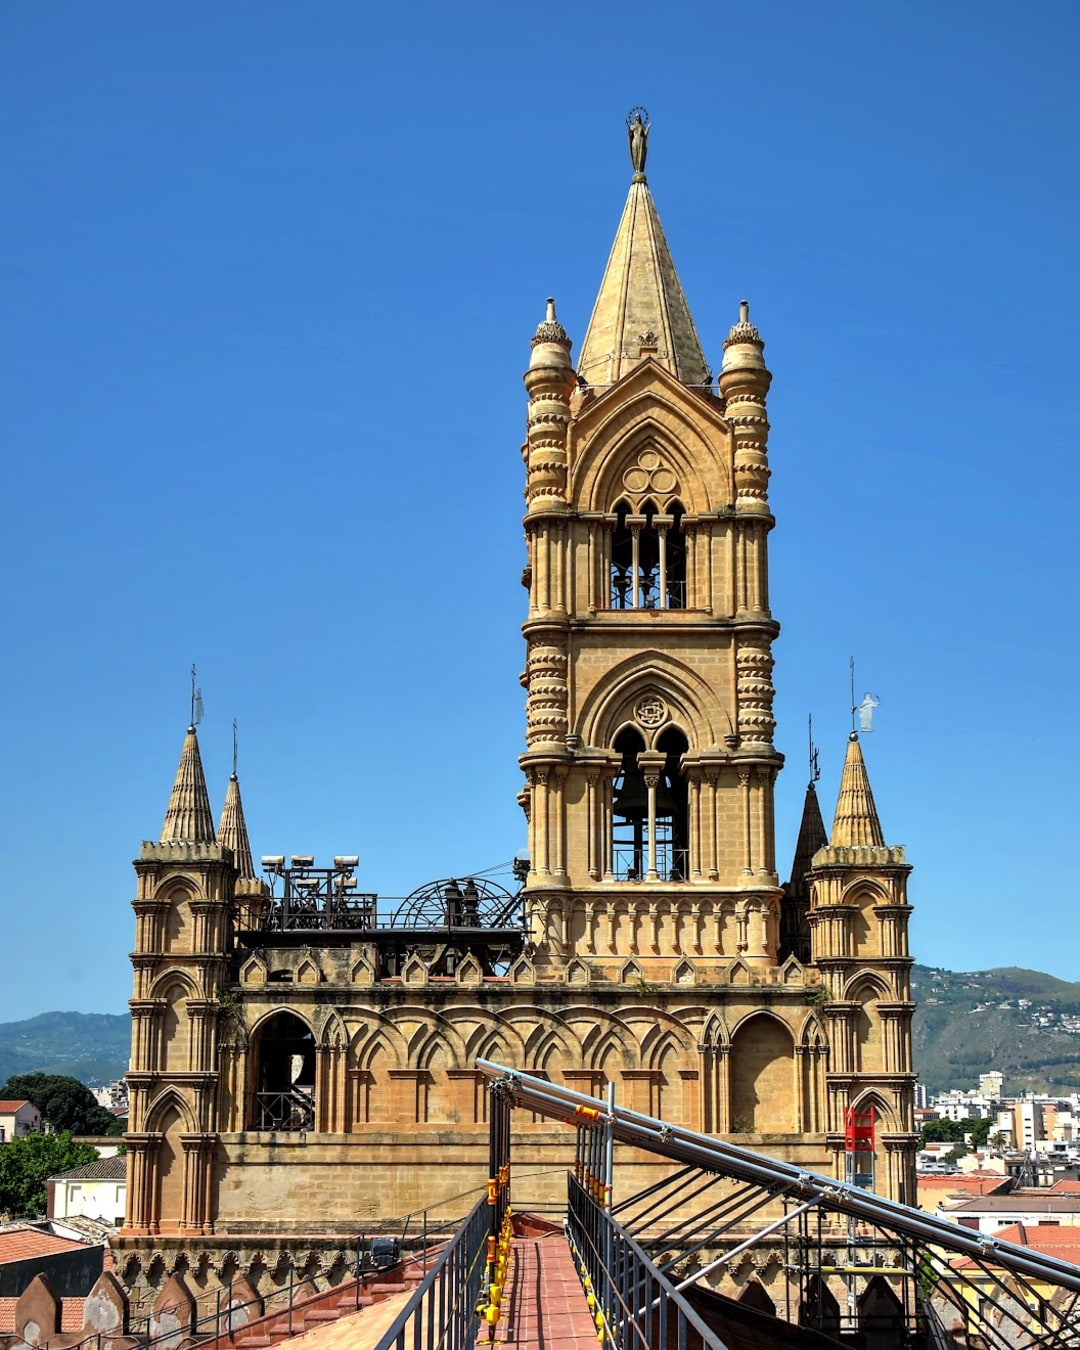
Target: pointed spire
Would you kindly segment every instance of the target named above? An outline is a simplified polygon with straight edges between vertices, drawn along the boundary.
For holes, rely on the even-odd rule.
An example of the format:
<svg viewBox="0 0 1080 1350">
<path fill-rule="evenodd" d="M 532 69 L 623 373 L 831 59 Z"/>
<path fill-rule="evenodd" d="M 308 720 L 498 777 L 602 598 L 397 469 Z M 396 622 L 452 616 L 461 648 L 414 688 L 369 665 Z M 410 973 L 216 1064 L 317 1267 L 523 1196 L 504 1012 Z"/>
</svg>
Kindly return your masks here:
<svg viewBox="0 0 1080 1350">
<path fill-rule="evenodd" d="M 643 170 L 647 126 L 638 119 L 640 130 L 635 155 L 634 126 L 630 124 L 632 161 L 636 170 L 576 367 L 581 377 L 594 386 L 613 384 L 646 358 L 652 357 L 687 385 L 702 386 L 710 383 L 710 374 Z"/>
<path fill-rule="evenodd" d="M 806 875 L 811 870 L 811 861 L 815 853 L 829 842 L 822 816 L 814 782 L 810 782 L 807 787 L 798 837 L 790 875 L 789 885 L 795 886 L 804 882 Z"/>
<path fill-rule="evenodd" d="M 257 880 L 256 876 L 243 809 L 238 778 L 235 769 L 230 777 L 217 835 L 218 842 L 232 851 L 236 868 L 241 879 Z"/>
<path fill-rule="evenodd" d="M 190 725 L 187 731 L 160 838 L 160 843 L 215 843 L 216 838 L 195 727 Z"/>
<path fill-rule="evenodd" d="M 857 733 L 852 732 L 849 740 L 829 846 L 836 847 L 884 846 L 884 838 L 873 797 Z"/>
</svg>

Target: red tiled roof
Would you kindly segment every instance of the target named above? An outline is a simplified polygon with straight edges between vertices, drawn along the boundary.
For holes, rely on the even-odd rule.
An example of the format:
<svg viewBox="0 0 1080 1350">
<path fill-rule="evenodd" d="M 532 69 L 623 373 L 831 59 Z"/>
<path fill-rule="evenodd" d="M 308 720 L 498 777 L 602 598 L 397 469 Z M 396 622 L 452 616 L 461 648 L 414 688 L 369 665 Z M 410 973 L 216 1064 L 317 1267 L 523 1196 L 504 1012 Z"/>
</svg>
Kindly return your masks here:
<svg viewBox="0 0 1080 1350">
<path fill-rule="evenodd" d="M 71 1332 L 80 1332 L 83 1328 L 85 1299 L 80 1297 L 64 1297 L 61 1304 L 61 1331 L 66 1333 Z M 14 1297 L 0 1298 L 0 1335 L 11 1335 L 15 1329 L 15 1310 L 18 1299 Z"/>
<path fill-rule="evenodd" d="M 917 1182 L 919 1191 L 928 1190 L 939 1190 L 951 1193 L 965 1193 L 975 1195 L 991 1194 L 1008 1183 L 1008 1178 L 998 1173 L 969 1173 L 965 1174 L 919 1176 Z"/>
<path fill-rule="evenodd" d="M 1060 1260 L 1080 1265 L 1080 1229 L 1072 1225 L 1014 1224 L 998 1230 L 992 1235 L 994 1239 L 1025 1247 Z M 965 1257 L 949 1263 L 955 1268 L 971 1268 L 975 1263 L 972 1258 Z"/>
<path fill-rule="evenodd" d="M 1063 1179 L 1053 1184 L 1049 1189 L 1053 1193 L 1078 1195 L 1076 1194 L 1080 1194 L 1080 1181 Z"/>
<path fill-rule="evenodd" d="M 23 1107 L 31 1105 L 29 1101 L 24 1098 L 19 1100 L 0 1100 L 0 1114 L 13 1114 Z"/>
<path fill-rule="evenodd" d="M 0 1231 L 0 1264 L 24 1260 L 83 1247 L 83 1243 L 31 1228 L 20 1228 L 7 1231 Z"/>
<path fill-rule="evenodd" d="M 1042 1212 L 1048 1215 L 1080 1215 L 1080 1196 L 1060 1193 L 1054 1194 L 1047 1189 L 1037 1191 L 1025 1190 L 1004 1194 L 989 1194 L 964 1201 L 954 1207 L 953 1212 L 997 1214 Z"/>
</svg>

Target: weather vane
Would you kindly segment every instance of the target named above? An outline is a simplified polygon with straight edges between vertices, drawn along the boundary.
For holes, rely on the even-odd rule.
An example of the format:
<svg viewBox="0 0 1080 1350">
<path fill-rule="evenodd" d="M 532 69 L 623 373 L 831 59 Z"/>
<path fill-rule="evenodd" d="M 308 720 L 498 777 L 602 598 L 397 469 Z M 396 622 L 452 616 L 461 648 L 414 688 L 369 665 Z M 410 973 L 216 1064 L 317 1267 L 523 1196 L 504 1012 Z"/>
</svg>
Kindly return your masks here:
<svg viewBox="0 0 1080 1350">
<path fill-rule="evenodd" d="M 853 655 L 849 661 L 850 669 L 852 732 L 853 736 L 859 732 L 872 733 L 873 729 L 872 725 L 873 711 L 880 706 L 880 701 L 874 693 L 865 692 L 861 703 L 855 704 L 855 663 Z M 858 717 L 858 728 L 855 724 Z"/>
<path fill-rule="evenodd" d="M 643 181 L 648 145 L 648 139 L 651 126 L 648 110 L 640 105 L 631 109 L 626 118 L 631 161 L 635 172 L 635 181 Z"/>
<path fill-rule="evenodd" d="M 232 778 L 236 779 L 237 775 L 238 753 L 238 726 L 237 719 L 234 717 L 232 726 L 233 736 Z"/>
<path fill-rule="evenodd" d="M 203 716 L 203 701 L 201 689 L 197 688 L 197 673 L 196 666 L 193 662 L 191 669 L 190 722 L 190 726 L 194 728 L 201 723 Z"/>
<path fill-rule="evenodd" d="M 818 748 L 814 745 L 812 730 L 812 713 L 808 717 L 808 732 L 809 766 L 810 776 L 809 783 L 811 787 L 820 779 L 819 756 Z"/>
</svg>

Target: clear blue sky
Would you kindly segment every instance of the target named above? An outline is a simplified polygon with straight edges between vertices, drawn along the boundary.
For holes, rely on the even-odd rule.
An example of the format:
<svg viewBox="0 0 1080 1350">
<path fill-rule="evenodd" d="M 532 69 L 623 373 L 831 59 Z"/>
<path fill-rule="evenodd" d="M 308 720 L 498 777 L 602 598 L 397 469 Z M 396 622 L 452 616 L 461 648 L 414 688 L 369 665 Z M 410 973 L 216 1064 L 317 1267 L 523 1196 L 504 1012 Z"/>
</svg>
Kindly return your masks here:
<svg viewBox="0 0 1080 1350">
<path fill-rule="evenodd" d="M 1074 904 L 1078 761 L 1076 556 L 1078 9 L 1074 0 L 1045 0 L 1025 10 L 1002 0 L 635 6 L 243 1 L 166 6 L 103 1 L 87 5 L 7 5 L 0 20 L 3 485 L 4 961 L 0 1021 L 59 1007 L 119 1012 L 130 992 L 132 856 L 159 831 L 186 724 L 188 667 L 197 660 L 207 708 L 201 738 L 215 812 L 228 781 L 232 717 L 241 727 L 241 778 L 255 852 L 360 853 L 362 885 L 389 895 L 508 859 L 524 842 L 516 758 L 522 747 L 522 373 L 546 294 L 579 345 L 630 179 L 623 120 L 632 104 L 651 109 L 650 183 L 710 362 L 747 295 L 771 364 L 778 741 L 789 760 L 778 794 L 779 853 L 790 858 L 805 780 L 805 721 L 812 710 L 822 748 L 822 803 L 831 813 L 848 722 L 847 657 L 883 703 L 865 749 L 887 837 L 910 850 L 916 957 L 959 970 L 1018 963 L 1080 980 Z"/>
</svg>

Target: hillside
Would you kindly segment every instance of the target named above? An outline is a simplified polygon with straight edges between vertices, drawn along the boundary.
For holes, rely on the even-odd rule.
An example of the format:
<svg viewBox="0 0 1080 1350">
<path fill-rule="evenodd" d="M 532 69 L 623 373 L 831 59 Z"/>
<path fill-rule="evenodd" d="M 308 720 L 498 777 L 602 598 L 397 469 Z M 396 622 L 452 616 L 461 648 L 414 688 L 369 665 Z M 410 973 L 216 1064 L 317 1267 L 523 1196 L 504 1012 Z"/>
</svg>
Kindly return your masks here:
<svg viewBox="0 0 1080 1350">
<path fill-rule="evenodd" d="M 23 1021 L 0 1024 L 0 1084 L 13 1074 L 42 1071 L 72 1076 L 94 1086 L 111 1082 L 126 1072 L 130 1050 L 130 1018 L 128 1014 L 89 1014 L 57 1011 L 43 1014 Z"/>
<path fill-rule="evenodd" d="M 912 974 L 913 995 L 919 1004 L 914 1021 L 914 1057 L 920 1079 L 932 1092 L 951 1087 L 967 1089 L 976 1088 L 978 1074 L 995 1068 L 1005 1075 L 1005 1091 L 1012 1095 L 1024 1090 L 1073 1092 L 1080 1089 L 1080 983 L 1072 983 L 1038 972 L 1012 967 L 965 973 L 958 973 L 916 965 Z"/>
<path fill-rule="evenodd" d="M 918 965 L 912 971 L 912 989 L 918 1005 L 914 1021 L 915 1066 L 931 1093 L 948 1088 L 975 1088 L 979 1074 L 995 1068 L 1005 1074 L 1005 1091 L 1080 1091 L 1080 983 L 1071 983 L 1043 973 L 1011 967 L 962 974 Z M 0 1083 L 14 1073 L 42 1070 L 71 1075 L 93 1085 L 109 1082 L 125 1073 L 130 1046 L 130 1020 L 127 1014 L 112 1015 L 51 1012 L 20 1022 L 0 1024 Z"/>
</svg>

